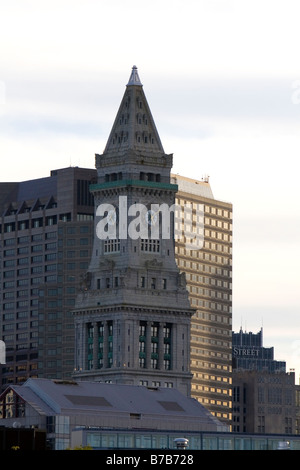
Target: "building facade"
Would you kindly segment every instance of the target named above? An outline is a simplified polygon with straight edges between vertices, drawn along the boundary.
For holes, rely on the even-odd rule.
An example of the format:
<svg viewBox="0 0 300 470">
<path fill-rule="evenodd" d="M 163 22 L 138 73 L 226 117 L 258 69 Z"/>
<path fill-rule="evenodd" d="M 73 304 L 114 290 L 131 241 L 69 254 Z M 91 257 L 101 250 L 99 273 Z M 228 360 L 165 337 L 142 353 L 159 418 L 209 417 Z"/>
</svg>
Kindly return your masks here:
<svg viewBox="0 0 300 470">
<path fill-rule="evenodd" d="M 299 431 L 296 427 L 296 402 L 295 373 L 291 372 L 287 373 L 283 372 L 273 372 L 249 370 L 233 370 L 233 417 L 232 428 L 233 432 L 247 433 L 276 434 L 295 434 Z"/>
<path fill-rule="evenodd" d="M 1 388 L 13 383 L 22 383 L 29 377 L 70 377 L 74 368 L 74 321 L 70 312 L 74 305 L 81 274 L 85 272 L 90 260 L 93 235 L 93 199 L 89 191 L 89 187 L 95 175 L 95 170 L 75 168 L 53 170 L 50 177 L 18 183 L 0 183 L 0 234 L 1 272 L 0 289 L 1 301 L 0 332 L 6 348 L 6 363 L 0 366 Z"/>
<path fill-rule="evenodd" d="M 286 374 L 286 362 L 274 360 L 274 348 L 263 348 L 263 328 L 258 333 L 244 332 L 241 328 L 238 333 L 233 333 L 233 371 L 232 375 L 233 393 L 233 409 L 232 428 L 234 432 L 275 433 L 295 434 L 299 432 L 297 421 L 298 410 L 297 399 L 297 388 L 295 384 L 295 374 L 292 370 Z"/>
<path fill-rule="evenodd" d="M 179 175 L 172 175 L 172 181 L 178 185 L 176 200 L 177 205 L 183 208 L 189 205 L 193 222 L 194 243 L 188 244 L 185 238 L 178 238 L 175 245 L 176 258 L 180 271 L 185 273 L 191 304 L 196 310 L 191 321 L 191 370 L 193 374 L 192 385 L 192 396 L 207 407 L 214 415 L 227 424 L 231 422 L 232 390 L 231 378 L 232 366 L 231 344 L 232 332 L 232 204 L 217 200 L 213 196 L 208 177 L 201 181 L 183 177 Z M 180 220 L 174 223 L 180 224 Z M 182 227 L 178 226 L 179 232 Z"/>
</svg>

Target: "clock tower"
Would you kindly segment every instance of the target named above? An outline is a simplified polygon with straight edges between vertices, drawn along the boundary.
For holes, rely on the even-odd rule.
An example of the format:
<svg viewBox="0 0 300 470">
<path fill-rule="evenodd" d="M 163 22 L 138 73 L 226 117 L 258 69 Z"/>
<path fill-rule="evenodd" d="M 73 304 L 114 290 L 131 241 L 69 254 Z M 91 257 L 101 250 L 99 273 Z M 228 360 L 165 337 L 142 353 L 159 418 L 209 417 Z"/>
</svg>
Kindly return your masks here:
<svg viewBox="0 0 300 470">
<path fill-rule="evenodd" d="M 190 320 L 194 311 L 190 306 L 184 275 L 180 274 L 175 261 L 174 244 L 174 211 L 177 186 L 169 182 L 173 156 L 165 153 L 150 110 L 136 66 L 134 66 L 104 151 L 101 155 L 96 154 L 97 184 L 90 186 L 95 202 L 95 231 L 93 251 L 88 271 L 82 281 L 74 310 L 75 326 L 75 380 L 88 380 L 151 386 L 174 387 L 186 395 L 190 394 L 191 375 L 190 370 Z"/>
</svg>

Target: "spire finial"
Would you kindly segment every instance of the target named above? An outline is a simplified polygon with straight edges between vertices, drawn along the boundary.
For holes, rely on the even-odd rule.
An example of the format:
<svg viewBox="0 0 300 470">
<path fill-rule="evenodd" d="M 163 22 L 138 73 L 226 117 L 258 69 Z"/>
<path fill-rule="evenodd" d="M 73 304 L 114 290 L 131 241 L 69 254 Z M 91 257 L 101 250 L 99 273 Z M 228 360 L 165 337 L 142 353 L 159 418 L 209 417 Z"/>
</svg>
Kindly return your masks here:
<svg viewBox="0 0 300 470">
<path fill-rule="evenodd" d="M 127 86 L 132 85 L 137 85 L 142 86 L 142 84 L 139 77 L 137 70 L 137 66 L 135 64 L 132 68 L 132 71 Z"/>
</svg>

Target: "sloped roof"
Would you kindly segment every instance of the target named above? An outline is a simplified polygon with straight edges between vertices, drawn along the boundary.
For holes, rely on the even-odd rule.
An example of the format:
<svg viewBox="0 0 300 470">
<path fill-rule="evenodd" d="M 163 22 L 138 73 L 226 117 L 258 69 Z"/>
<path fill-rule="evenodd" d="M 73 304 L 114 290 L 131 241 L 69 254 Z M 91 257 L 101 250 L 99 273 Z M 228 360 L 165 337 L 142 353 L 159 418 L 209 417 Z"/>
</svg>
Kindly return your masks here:
<svg viewBox="0 0 300 470">
<path fill-rule="evenodd" d="M 46 404 L 36 393 L 28 387 L 25 387 L 21 385 L 13 385 L 8 388 L 0 395 L 0 399 L 6 394 L 9 389 L 15 390 L 15 393 L 27 403 L 31 405 L 40 415 L 52 415 L 53 411 L 51 407 Z"/>
<path fill-rule="evenodd" d="M 194 399 L 187 397 L 174 388 L 150 388 L 139 386 L 84 381 L 78 382 L 72 382 L 44 379 L 29 379 L 21 386 L 11 386 L 15 391 L 40 414 L 48 415 L 57 414 L 71 415 L 82 414 L 97 416 L 102 419 L 105 415 L 122 417 L 138 415 L 156 420 L 163 420 L 164 425 L 168 428 L 168 419 L 191 423 L 193 426 L 217 429 L 222 424 L 215 418 L 198 402 Z"/>
<path fill-rule="evenodd" d="M 18 188 L 18 193 L 17 200 L 20 201 L 30 200 L 34 200 L 38 198 L 46 198 L 57 194 L 57 176 L 52 176 L 50 177 L 46 177 L 33 180 L 25 181 L 19 183 Z"/>
</svg>

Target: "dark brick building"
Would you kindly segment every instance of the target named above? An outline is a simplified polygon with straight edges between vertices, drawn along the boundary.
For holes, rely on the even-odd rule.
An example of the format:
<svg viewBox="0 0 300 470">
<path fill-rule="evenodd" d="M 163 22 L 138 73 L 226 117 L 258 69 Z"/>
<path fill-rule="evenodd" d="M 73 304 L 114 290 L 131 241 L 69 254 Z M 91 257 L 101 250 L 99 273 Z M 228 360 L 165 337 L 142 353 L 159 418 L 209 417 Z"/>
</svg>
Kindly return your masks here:
<svg viewBox="0 0 300 470">
<path fill-rule="evenodd" d="M 73 307 L 81 275 L 86 271 L 90 260 L 93 235 L 93 222 L 94 204 L 88 187 L 94 180 L 96 170 L 72 167 L 52 171 L 49 177 L 16 183 L 0 183 L 0 337 L 6 344 L 6 365 L 0 365 L 0 383 L 1 389 L 11 383 L 22 383 L 29 377 L 65 378 L 72 374 L 74 365 L 74 322 L 70 311 Z"/>
</svg>

